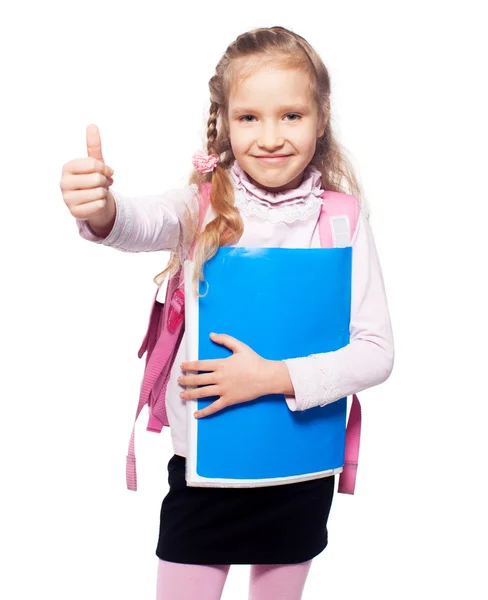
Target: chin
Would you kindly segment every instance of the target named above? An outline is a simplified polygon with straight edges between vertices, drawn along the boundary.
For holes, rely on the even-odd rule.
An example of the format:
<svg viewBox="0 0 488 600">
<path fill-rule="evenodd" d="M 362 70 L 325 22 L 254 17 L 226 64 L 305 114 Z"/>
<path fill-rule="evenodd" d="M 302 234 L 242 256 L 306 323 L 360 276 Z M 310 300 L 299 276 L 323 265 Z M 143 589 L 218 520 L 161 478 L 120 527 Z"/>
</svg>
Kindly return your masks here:
<svg viewBox="0 0 488 600">
<path fill-rule="evenodd" d="M 280 191 L 287 186 L 293 187 L 296 180 L 300 179 L 307 165 L 305 161 L 299 160 L 297 165 L 296 156 L 292 156 L 292 161 L 288 160 L 288 164 L 278 165 L 257 165 L 255 159 L 239 161 L 243 169 L 252 180 L 263 188 L 267 188 L 271 191 Z"/>
<path fill-rule="evenodd" d="M 260 173 L 247 172 L 261 187 L 270 188 L 270 192 L 277 187 L 276 191 L 281 191 L 281 189 L 290 184 L 301 174 L 299 173 L 286 174 L 282 170 L 270 170 L 270 172 Z"/>
</svg>

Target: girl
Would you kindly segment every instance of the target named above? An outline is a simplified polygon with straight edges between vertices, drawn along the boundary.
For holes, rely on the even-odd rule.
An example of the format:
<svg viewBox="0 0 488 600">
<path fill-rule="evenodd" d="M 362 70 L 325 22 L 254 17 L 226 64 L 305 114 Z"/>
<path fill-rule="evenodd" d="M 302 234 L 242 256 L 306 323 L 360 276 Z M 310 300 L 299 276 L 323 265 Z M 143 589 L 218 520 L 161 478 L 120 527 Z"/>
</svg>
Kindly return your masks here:
<svg viewBox="0 0 488 600">
<path fill-rule="evenodd" d="M 168 273 L 175 273 L 193 242 L 198 213 L 197 183 L 211 182 L 211 205 L 203 222 L 204 231 L 198 234 L 195 256 L 198 272 L 220 245 L 271 247 L 320 247 L 318 225 L 322 189 L 341 191 L 344 179 L 351 193 L 360 200 L 360 190 L 352 169 L 332 134 L 330 118 L 330 79 L 322 60 L 303 38 L 282 27 L 256 29 L 239 36 L 225 51 L 210 82 L 210 109 L 205 153 L 194 154 L 194 171 L 186 188 L 157 196 L 130 198 L 110 190 L 113 171 L 103 161 L 98 129 L 91 125 L 87 131 L 88 158 L 73 160 L 64 166 L 61 187 L 66 204 L 77 221 L 80 235 L 87 240 L 131 252 L 169 250 L 173 253 L 169 267 L 156 277 L 157 283 Z M 184 342 L 180 344 L 168 387 L 167 403 L 174 453 L 168 464 L 170 490 L 162 502 L 160 528 L 156 554 L 158 558 L 157 600 L 219 599 L 231 564 L 251 564 L 250 600 L 299 600 L 312 561 L 327 545 L 327 522 L 334 492 L 335 476 L 285 485 L 246 489 L 187 487 L 185 479 L 186 433 L 187 429 L 185 403 L 207 395 L 220 398 L 196 416 L 201 419 L 229 405 L 254 400 L 257 389 L 285 395 L 290 410 L 302 410 L 338 400 L 387 380 L 393 367 L 393 337 L 382 275 L 370 225 L 363 207 L 352 236 L 353 256 L 350 343 L 338 351 L 281 361 L 267 361 L 243 343 L 222 333 L 213 339 L 234 351 L 219 368 L 207 369 L 193 363 L 185 363 Z M 205 386 L 186 391 L 186 386 Z"/>
</svg>

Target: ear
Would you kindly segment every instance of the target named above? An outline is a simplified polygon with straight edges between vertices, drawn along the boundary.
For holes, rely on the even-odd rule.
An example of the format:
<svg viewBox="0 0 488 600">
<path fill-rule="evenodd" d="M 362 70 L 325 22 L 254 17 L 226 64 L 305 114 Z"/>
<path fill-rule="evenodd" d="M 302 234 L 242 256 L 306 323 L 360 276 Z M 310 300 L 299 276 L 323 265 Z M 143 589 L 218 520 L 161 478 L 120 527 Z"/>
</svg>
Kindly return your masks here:
<svg viewBox="0 0 488 600">
<path fill-rule="evenodd" d="M 324 134 L 327 123 L 327 119 L 325 118 L 321 118 L 319 121 L 317 132 L 317 137 L 319 138 L 323 136 Z"/>
</svg>

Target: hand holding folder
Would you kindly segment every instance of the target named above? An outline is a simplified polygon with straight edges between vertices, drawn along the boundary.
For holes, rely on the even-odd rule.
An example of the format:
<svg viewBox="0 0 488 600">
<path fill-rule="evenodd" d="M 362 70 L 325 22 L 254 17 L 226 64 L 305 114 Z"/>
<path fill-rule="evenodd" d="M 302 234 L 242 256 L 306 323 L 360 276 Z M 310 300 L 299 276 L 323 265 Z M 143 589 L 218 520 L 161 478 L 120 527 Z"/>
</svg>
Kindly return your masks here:
<svg viewBox="0 0 488 600">
<path fill-rule="evenodd" d="M 194 417 L 201 418 L 206 417 L 232 405 L 253 400 L 271 393 L 273 385 L 273 378 L 277 373 L 276 362 L 265 359 L 252 350 L 248 345 L 226 334 L 219 334 L 211 333 L 209 337 L 212 341 L 229 349 L 233 353 L 230 357 L 220 360 L 205 360 L 184 362 L 181 367 L 183 371 L 205 372 L 201 374 L 194 374 L 183 376 L 178 379 L 179 383 L 186 386 L 193 386 L 197 389 L 182 391 L 181 398 L 190 401 L 199 398 L 219 396 L 219 398 L 207 407 L 195 413 Z"/>
</svg>

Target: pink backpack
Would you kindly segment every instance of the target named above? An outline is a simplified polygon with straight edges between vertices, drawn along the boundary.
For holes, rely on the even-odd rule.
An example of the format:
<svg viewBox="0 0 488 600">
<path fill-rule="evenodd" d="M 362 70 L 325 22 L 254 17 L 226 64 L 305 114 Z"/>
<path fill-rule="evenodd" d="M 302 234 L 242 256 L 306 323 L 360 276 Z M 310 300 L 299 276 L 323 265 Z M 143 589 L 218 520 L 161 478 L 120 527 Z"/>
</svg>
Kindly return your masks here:
<svg viewBox="0 0 488 600">
<path fill-rule="evenodd" d="M 171 371 L 184 331 L 184 311 L 183 268 L 180 267 L 178 273 L 169 279 L 164 304 L 157 301 L 158 289 L 153 302 L 147 332 L 138 353 L 140 359 L 146 351 L 146 363 L 135 420 L 130 440 L 126 464 L 126 481 L 128 490 L 137 491 L 136 460 L 134 450 L 135 429 L 138 416 L 145 405 L 148 405 L 149 413 L 147 431 L 160 433 L 164 426 L 169 426 L 166 409 L 165 397 Z M 350 245 L 351 236 L 355 230 L 359 213 L 359 205 L 355 196 L 331 191 L 324 191 L 322 197 L 324 201 L 319 219 L 320 240 L 322 247 L 330 247 Z M 346 431 L 345 459 L 344 466 L 339 479 L 338 492 L 343 493 L 354 494 L 359 450 L 361 422 L 361 411 L 358 396 L 354 394 Z M 205 183 L 199 187 L 199 224 L 198 231 L 201 231 L 203 222 L 210 203 L 210 183 Z M 188 256 L 192 257 L 196 242 L 195 238 Z"/>
</svg>

